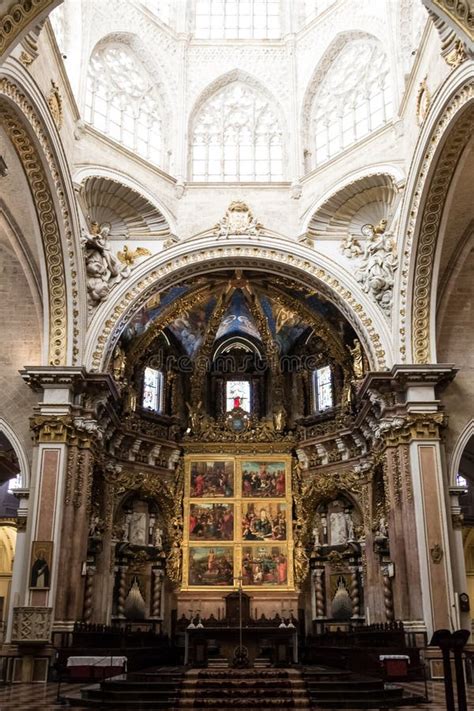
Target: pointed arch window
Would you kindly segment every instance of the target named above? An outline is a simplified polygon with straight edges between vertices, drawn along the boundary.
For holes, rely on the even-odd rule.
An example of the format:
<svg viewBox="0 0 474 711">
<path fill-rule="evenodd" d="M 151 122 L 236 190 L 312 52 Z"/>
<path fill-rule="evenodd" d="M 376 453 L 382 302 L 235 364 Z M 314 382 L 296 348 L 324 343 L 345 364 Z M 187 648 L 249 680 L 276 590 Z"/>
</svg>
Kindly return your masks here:
<svg viewBox="0 0 474 711">
<path fill-rule="evenodd" d="M 316 167 L 380 127 L 392 117 L 393 110 L 388 58 L 377 39 L 364 38 L 359 40 L 355 40 L 344 46 L 330 67 L 315 95 L 312 106 L 309 130 L 312 143 L 313 167 Z"/>
<path fill-rule="evenodd" d="M 163 402 L 164 380 L 163 372 L 147 366 L 144 370 L 143 394 L 142 401 L 142 407 L 157 414 L 161 414 L 163 411 Z"/>
<path fill-rule="evenodd" d="M 96 49 L 90 60 L 87 81 L 85 119 L 97 129 L 154 163 L 160 165 L 162 160 L 162 108 L 158 90 L 155 82 L 130 48 L 120 43 L 111 43 Z"/>
<path fill-rule="evenodd" d="M 334 405 L 332 374 L 331 367 L 328 365 L 313 370 L 313 407 L 315 413 L 320 413 L 333 407 Z"/>
<path fill-rule="evenodd" d="M 280 122 L 268 99 L 242 83 L 233 82 L 214 95 L 204 104 L 195 120 L 192 132 L 191 163 L 192 179 L 200 181 L 257 181 L 263 182 L 283 180 L 283 137 Z"/>
</svg>

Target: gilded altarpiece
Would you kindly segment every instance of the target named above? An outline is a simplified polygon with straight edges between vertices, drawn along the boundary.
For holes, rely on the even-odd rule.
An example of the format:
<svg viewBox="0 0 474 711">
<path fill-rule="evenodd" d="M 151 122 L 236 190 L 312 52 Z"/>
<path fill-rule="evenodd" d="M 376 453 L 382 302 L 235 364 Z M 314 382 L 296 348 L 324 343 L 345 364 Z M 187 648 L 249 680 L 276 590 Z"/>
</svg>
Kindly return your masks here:
<svg viewBox="0 0 474 711">
<path fill-rule="evenodd" d="M 213 590 L 228 591 L 242 583 L 243 589 L 250 593 L 258 591 L 294 591 L 291 471 L 291 457 L 285 454 L 269 455 L 264 454 L 235 456 L 206 454 L 202 455 L 186 455 L 185 461 L 184 520 L 183 545 L 183 573 L 181 590 L 186 592 Z"/>
</svg>

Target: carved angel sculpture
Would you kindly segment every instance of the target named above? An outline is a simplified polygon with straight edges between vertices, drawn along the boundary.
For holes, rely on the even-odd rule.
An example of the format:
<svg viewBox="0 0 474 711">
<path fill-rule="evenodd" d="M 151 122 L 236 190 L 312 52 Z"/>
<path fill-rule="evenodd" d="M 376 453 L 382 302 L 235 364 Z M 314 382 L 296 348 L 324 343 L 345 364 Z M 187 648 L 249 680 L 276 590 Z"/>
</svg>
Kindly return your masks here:
<svg viewBox="0 0 474 711">
<path fill-rule="evenodd" d="M 123 266 L 117 257 L 113 254 L 108 237 L 110 232 L 110 226 L 106 224 L 99 226 L 98 222 L 93 222 L 89 234 L 83 236 L 82 244 L 84 252 L 87 280 L 88 297 L 90 306 L 95 307 L 106 299 L 113 285 L 123 279 L 129 277 L 130 269 L 128 265 Z"/>
</svg>

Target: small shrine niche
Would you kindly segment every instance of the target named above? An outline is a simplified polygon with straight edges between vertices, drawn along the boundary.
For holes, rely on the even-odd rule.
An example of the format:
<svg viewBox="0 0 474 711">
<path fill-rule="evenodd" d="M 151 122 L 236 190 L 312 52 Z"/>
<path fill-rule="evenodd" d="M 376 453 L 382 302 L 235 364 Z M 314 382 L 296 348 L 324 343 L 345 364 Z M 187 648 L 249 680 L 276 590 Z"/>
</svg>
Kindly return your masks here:
<svg viewBox="0 0 474 711">
<path fill-rule="evenodd" d="M 117 541 L 115 549 L 115 581 L 113 603 L 113 618 L 118 622 L 122 620 L 130 624 L 136 622 L 154 624 L 162 619 L 162 603 L 164 576 L 165 554 L 163 550 L 164 540 L 164 528 L 159 507 L 156 501 L 138 496 L 126 498 L 118 510 L 114 529 Z"/>
<path fill-rule="evenodd" d="M 360 620 L 363 608 L 362 549 L 363 540 L 361 542 L 362 520 L 360 511 L 348 497 L 341 495 L 331 501 L 318 506 L 312 524 L 312 550 L 311 554 L 312 592 L 315 602 L 314 619 L 317 627 L 327 629 L 333 623 L 337 626 Z"/>
<path fill-rule="evenodd" d="M 139 546 L 152 547 L 162 550 L 163 546 L 163 530 L 157 505 L 153 502 L 146 501 L 141 499 L 134 499 L 128 502 L 122 507 L 118 522 L 121 533 L 121 542 L 127 543 L 132 546 Z"/>
</svg>

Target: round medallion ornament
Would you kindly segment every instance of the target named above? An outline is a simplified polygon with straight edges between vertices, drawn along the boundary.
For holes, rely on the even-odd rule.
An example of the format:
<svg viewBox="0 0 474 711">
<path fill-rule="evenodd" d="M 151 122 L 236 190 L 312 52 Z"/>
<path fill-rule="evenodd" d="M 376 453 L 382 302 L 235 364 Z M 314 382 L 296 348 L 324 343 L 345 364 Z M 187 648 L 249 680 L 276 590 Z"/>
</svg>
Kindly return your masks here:
<svg viewBox="0 0 474 711">
<path fill-rule="evenodd" d="M 226 424 L 229 429 L 236 434 L 239 434 L 243 432 L 248 428 L 249 422 L 249 416 L 241 407 L 236 407 L 227 414 L 226 420 Z"/>
</svg>

